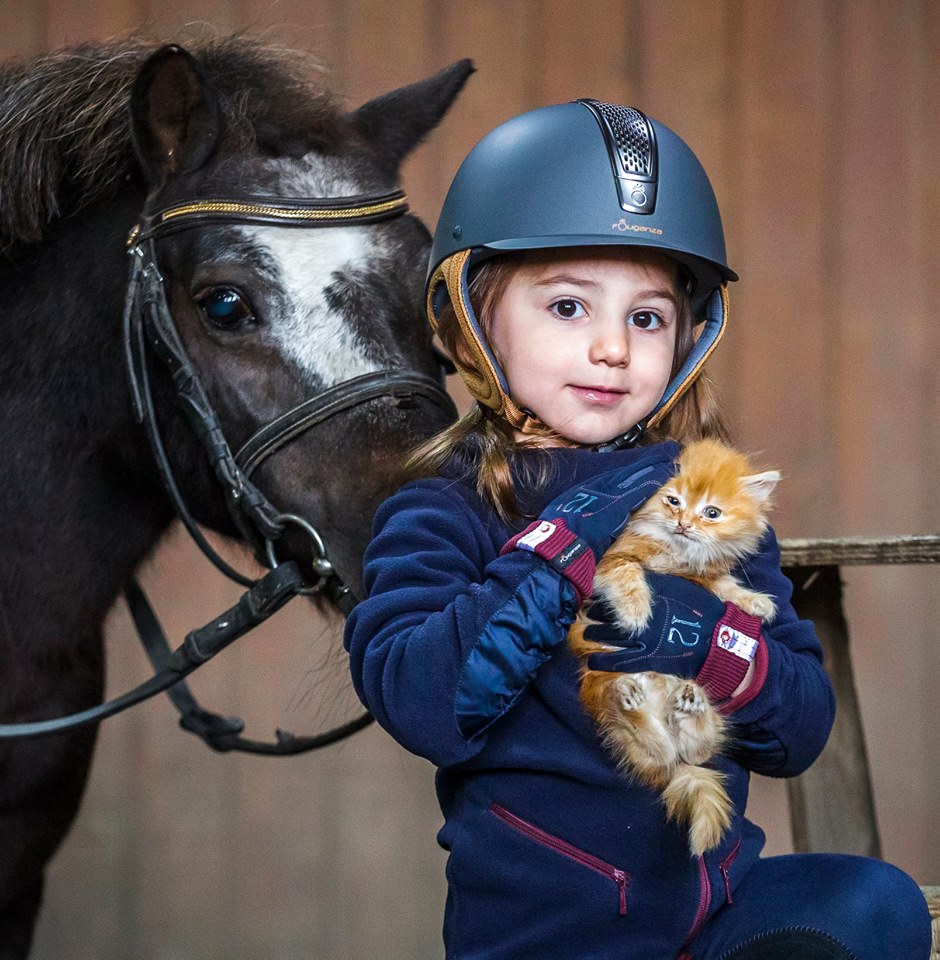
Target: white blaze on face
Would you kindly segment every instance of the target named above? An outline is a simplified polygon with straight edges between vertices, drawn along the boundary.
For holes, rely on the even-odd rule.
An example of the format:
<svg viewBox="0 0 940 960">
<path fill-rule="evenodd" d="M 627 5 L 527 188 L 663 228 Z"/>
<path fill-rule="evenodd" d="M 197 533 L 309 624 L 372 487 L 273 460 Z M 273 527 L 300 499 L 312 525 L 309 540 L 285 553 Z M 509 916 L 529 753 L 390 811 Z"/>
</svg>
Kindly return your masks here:
<svg viewBox="0 0 940 960">
<path fill-rule="evenodd" d="M 283 312 L 268 318 L 268 334 L 279 346 L 283 354 L 298 364 L 306 374 L 327 386 L 381 369 L 388 364 L 370 357 L 363 339 L 349 323 L 341 310 L 330 306 L 324 291 L 342 274 L 364 268 L 384 253 L 373 232 L 367 226 L 321 227 L 244 227 L 244 235 L 276 265 L 285 308 Z M 305 171 L 293 169 L 284 177 L 283 194 L 296 197 L 330 197 L 353 196 L 363 192 L 353 183 L 329 174 L 318 161 L 307 158 L 309 169 Z M 388 345 L 389 353 L 394 353 L 394 346 Z"/>
</svg>

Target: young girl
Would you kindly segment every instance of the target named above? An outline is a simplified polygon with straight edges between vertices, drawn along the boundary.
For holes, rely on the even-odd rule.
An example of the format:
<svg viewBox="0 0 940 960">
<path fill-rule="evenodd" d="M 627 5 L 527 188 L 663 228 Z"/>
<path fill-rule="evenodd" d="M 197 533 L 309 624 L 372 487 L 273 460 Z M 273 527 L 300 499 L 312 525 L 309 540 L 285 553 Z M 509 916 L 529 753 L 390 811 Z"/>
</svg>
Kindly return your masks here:
<svg viewBox="0 0 940 960">
<path fill-rule="evenodd" d="M 656 670 L 696 678 L 734 723 L 734 747 L 714 762 L 725 774 L 735 813 L 720 848 L 692 858 L 685 830 L 667 819 L 658 795 L 620 773 L 578 701 L 578 666 L 563 641 L 580 606 L 590 599 L 594 566 L 636 507 L 671 474 L 679 443 L 724 432 L 700 369 L 720 338 L 727 314 L 726 281 L 738 279 L 727 266 L 719 212 L 706 175 L 691 150 L 666 127 L 634 110 L 590 100 L 536 110 L 501 125 L 474 148 L 453 180 L 433 242 L 428 313 L 477 403 L 463 419 L 420 449 L 410 465 L 414 478 L 379 509 L 364 568 L 368 597 L 349 617 L 346 636 L 357 693 L 382 725 L 402 744 L 438 766 L 437 790 L 445 821 L 438 840 L 450 853 L 444 937 L 447 957 L 463 960 L 583 960 L 587 958 L 733 960 L 799 958 L 927 960 L 930 936 L 927 908 L 918 887 L 895 867 L 864 858 L 817 854 L 759 859 L 764 833 L 744 818 L 749 772 L 790 777 L 808 768 L 825 744 L 835 711 L 813 626 L 796 618 L 772 534 L 741 574 L 751 586 L 774 596 L 779 614 L 764 625 L 680 577 L 656 577 L 656 616 L 645 634 L 628 638 L 602 620 L 593 638 L 624 649 L 633 671 Z M 683 657 L 666 650 L 664 623 L 681 631 Z M 746 640 L 727 649 L 713 640 L 729 624 Z M 615 670 L 617 656 L 591 666 Z"/>
</svg>

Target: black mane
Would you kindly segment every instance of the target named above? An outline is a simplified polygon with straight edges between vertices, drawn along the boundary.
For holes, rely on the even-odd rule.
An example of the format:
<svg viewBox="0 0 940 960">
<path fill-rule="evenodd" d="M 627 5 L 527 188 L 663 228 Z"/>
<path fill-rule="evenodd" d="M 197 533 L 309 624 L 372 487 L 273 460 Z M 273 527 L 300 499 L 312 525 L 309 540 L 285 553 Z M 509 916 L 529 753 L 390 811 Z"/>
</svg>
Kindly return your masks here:
<svg viewBox="0 0 940 960">
<path fill-rule="evenodd" d="M 125 38 L 80 45 L 31 60 L 12 61 L 0 67 L 0 253 L 20 244 L 38 242 L 52 220 L 109 194 L 124 177 L 138 175 L 131 141 L 128 102 L 135 76 L 145 59 L 159 47 L 157 43 Z M 300 155 L 315 146 L 329 147 L 337 136 L 337 107 L 318 82 L 319 68 L 309 57 L 242 37 L 231 37 L 186 46 L 219 91 L 227 133 L 245 148 L 260 148 L 266 153 Z"/>
</svg>

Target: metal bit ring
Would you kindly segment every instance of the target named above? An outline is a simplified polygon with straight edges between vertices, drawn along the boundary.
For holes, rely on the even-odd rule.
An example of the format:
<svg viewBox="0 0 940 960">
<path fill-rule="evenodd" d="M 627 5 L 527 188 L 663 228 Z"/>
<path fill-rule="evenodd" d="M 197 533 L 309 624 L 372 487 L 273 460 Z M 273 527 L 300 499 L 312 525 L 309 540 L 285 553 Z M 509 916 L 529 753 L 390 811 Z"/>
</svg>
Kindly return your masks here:
<svg viewBox="0 0 940 960">
<path fill-rule="evenodd" d="M 325 545 L 321 536 L 311 523 L 298 515 L 285 513 L 276 515 L 273 521 L 285 528 L 289 523 L 297 526 L 308 535 L 313 545 L 313 555 L 311 559 L 313 570 L 319 579 L 309 587 L 298 590 L 298 594 L 317 594 L 323 589 L 330 578 L 335 575 L 335 569 L 327 557 Z M 269 539 L 264 542 L 267 562 L 272 569 L 279 565 L 275 552 L 275 540 Z"/>
</svg>

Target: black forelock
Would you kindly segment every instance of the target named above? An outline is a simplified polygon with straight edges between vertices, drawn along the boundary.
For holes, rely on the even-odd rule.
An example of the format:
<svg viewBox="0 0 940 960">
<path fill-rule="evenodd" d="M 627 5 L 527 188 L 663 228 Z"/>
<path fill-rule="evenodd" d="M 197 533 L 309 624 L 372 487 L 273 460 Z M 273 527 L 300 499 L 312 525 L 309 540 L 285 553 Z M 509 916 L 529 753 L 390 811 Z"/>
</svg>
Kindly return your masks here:
<svg viewBox="0 0 940 960">
<path fill-rule="evenodd" d="M 125 177 L 138 175 L 131 139 L 128 100 L 138 69 L 160 44 L 135 37 L 79 45 L 30 60 L 13 61 L 0 68 L 0 226 L 0 251 L 41 239 L 46 226 L 61 214 L 111 195 Z M 307 55 L 272 47 L 241 36 L 206 41 L 188 48 L 219 92 L 229 148 L 296 157 L 314 148 L 330 152 L 344 145 L 352 134 L 331 97 L 320 85 L 319 69 Z"/>
</svg>

